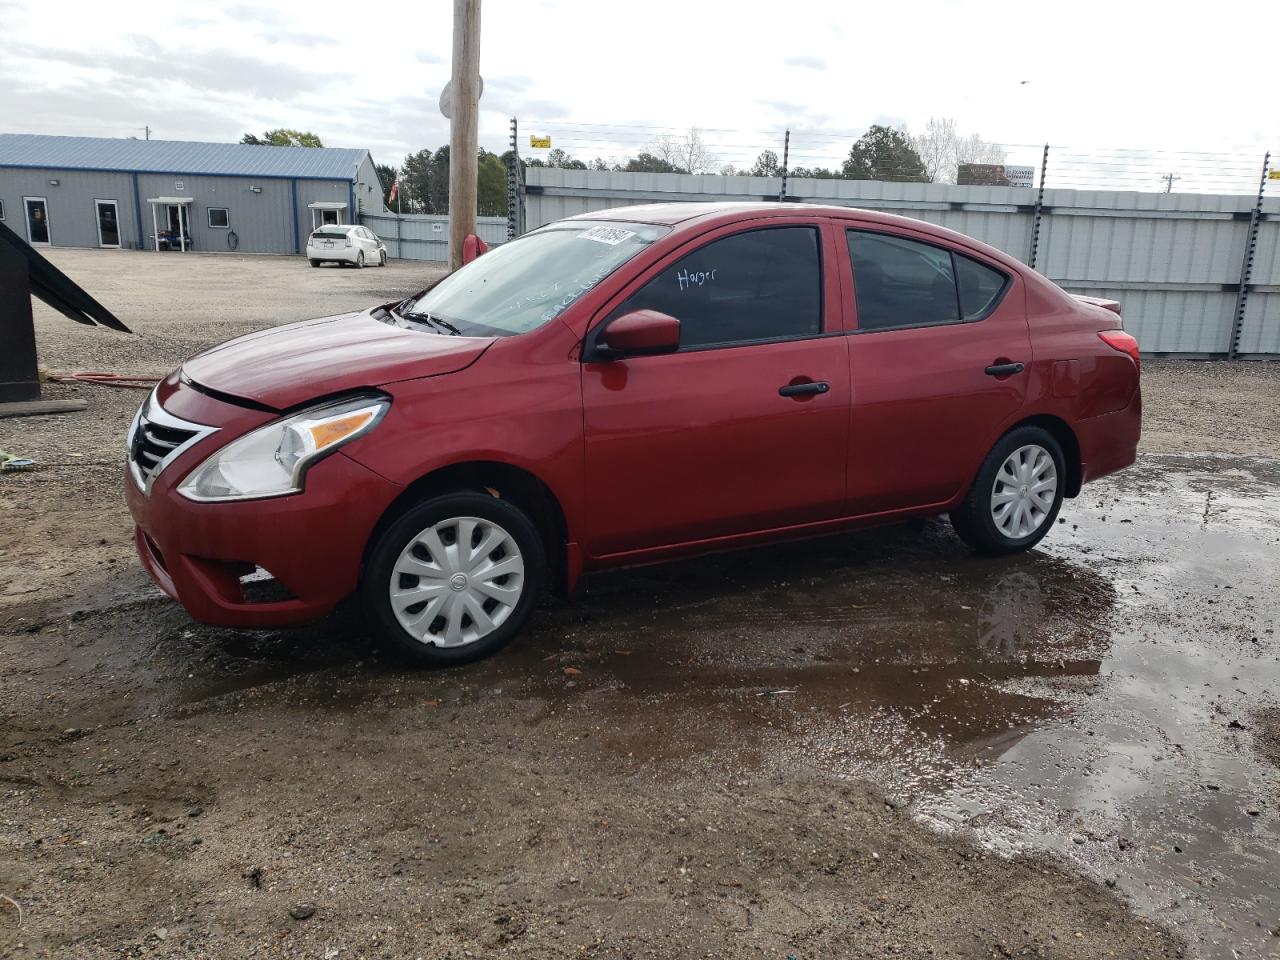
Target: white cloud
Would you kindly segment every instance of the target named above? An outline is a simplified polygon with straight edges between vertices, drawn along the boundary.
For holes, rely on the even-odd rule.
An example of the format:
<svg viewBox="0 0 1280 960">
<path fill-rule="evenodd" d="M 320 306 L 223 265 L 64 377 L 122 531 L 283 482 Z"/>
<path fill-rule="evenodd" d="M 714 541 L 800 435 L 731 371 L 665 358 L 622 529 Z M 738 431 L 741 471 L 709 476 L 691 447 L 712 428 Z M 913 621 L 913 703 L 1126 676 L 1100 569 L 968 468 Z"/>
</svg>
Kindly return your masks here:
<svg viewBox="0 0 1280 960">
<path fill-rule="evenodd" d="M 994 7 L 984 0 L 925 0 L 909 9 L 818 0 L 780 22 L 776 4 L 655 1 L 627 6 L 588 0 L 515 4 L 491 1 L 484 6 L 481 141 L 492 150 L 505 149 L 509 116 L 520 117 L 522 132 L 553 132 L 559 144 L 584 157 L 633 154 L 660 133 L 698 126 L 721 159 L 742 162 L 767 147 L 780 151 L 782 128 L 792 127 L 794 163 L 834 163 L 867 124 L 889 120 L 920 129 L 930 116 L 954 116 L 962 130 L 1034 150 L 1045 141 L 1082 149 L 1112 146 L 1257 154 L 1280 143 L 1280 115 L 1259 92 L 1274 84 L 1266 57 L 1240 57 L 1238 24 L 1255 19 L 1255 0 L 1222 0 L 1192 28 L 1162 5 L 1091 0 Z M 0 9 L 6 56 L 0 61 L 0 130 L 127 137 L 148 123 L 160 138 L 236 140 L 244 133 L 283 125 L 314 130 L 332 145 L 370 147 L 380 161 L 398 161 L 406 151 L 445 144 L 448 129 L 435 104 L 449 71 L 451 5 L 440 0 L 385 9 L 327 0 L 298 4 L 264 2 L 180 13 L 169 0 L 121 0 L 117 2 L 6 0 Z"/>
</svg>

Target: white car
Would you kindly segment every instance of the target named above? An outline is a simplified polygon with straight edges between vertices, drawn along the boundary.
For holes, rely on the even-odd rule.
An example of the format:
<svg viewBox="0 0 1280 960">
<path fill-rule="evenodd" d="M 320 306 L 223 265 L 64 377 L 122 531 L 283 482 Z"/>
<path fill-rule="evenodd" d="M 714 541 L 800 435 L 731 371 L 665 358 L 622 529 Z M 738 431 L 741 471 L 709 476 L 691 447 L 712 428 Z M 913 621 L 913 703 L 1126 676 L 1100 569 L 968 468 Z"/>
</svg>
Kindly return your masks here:
<svg viewBox="0 0 1280 960">
<path fill-rule="evenodd" d="M 361 268 L 369 264 L 386 266 L 387 254 L 383 242 L 371 231 L 363 226 L 339 224 L 330 224 L 319 227 L 311 233 L 308 239 L 306 253 L 312 267 L 318 267 L 324 262 L 349 263 Z"/>
</svg>

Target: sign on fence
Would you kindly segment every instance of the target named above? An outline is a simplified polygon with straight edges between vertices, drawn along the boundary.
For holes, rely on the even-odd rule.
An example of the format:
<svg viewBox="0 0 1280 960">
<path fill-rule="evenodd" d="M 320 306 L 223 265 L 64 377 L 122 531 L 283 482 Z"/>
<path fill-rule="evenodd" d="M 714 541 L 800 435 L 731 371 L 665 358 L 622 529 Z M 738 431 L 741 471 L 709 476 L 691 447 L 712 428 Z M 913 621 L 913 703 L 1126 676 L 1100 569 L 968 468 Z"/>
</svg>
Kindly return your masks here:
<svg viewBox="0 0 1280 960">
<path fill-rule="evenodd" d="M 960 164 L 958 168 L 957 185 L 976 185 L 1030 187 L 1034 186 L 1035 168 L 1031 166 L 1023 166 L 996 164 Z"/>
<path fill-rule="evenodd" d="M 551 136 L 538 136 L 530 135 L 530 147 L 538 149 L 547 149 L 551 147 Z"/>
</svg>

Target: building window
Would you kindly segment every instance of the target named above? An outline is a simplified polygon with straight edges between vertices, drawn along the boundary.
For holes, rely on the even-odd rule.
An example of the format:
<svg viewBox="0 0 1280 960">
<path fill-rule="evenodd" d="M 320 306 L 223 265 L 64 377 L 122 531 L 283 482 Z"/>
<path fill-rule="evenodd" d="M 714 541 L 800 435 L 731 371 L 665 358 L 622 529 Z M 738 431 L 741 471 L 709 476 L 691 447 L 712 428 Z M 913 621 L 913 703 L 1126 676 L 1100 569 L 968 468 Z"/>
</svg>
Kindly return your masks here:
<svg viewBox="0 0 1280 960">
<path fill-rule="evenodd" d="M 218 229 L 229 229 L 229 217 L 228 208 L 220 207 L 207 207 L 208 227 Z"/>
</svg>

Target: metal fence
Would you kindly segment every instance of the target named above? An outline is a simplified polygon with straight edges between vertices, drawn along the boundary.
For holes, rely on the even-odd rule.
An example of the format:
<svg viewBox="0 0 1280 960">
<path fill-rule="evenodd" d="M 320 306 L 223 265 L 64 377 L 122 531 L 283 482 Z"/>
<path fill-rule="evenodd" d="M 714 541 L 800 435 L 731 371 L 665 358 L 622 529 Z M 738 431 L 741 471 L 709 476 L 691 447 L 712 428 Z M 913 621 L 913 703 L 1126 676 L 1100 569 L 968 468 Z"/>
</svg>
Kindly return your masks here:
<svg viewBox="0 0 1280 960">
<path fill-rule="evenodd" d="M 372 214 L 361 212 L 360 223 L 372 230 L 383 240 L 391 258 L 448 262 L 449 216 L 417 214 Z M 502 217 L 477 217 L 477 233 L 491 247 L 505 242 L 507 238 L 507 219 Z"/>
<path fill-rule="evenodd" d="M 968 234 L 1027 262 L 1071 292 L 1121 300 L 1127 327 L 1136 334 L 1146 354 L 1200 357 L 1280 358 L 1280 198 L 1260 199 L 1255 195 L 1198 194 L 889 182 L 861 180 L 787 178 L 786 199 L 880 210 L 921 219 Z M 778 200 L 783 188 L 783 178 L 625 172 L 528 167 L 519 197 L 527 230 L 575 214 L 639 203 L 708 200 Z"/>
</svg>

